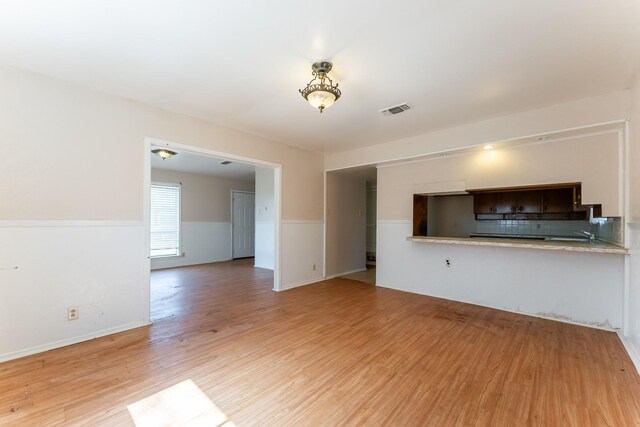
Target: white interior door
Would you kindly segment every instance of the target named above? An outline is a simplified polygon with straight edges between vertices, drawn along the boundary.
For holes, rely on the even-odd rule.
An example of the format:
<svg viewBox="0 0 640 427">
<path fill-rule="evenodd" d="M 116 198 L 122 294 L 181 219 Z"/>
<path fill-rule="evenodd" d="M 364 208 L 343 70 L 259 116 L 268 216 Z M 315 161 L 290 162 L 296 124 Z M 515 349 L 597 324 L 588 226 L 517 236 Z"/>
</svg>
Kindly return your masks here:
<svg viewBox="0 0 640 427">
<path fill-rule="evenodd" d="M 252 193 L 232 191 L 233 235 L 233 258 L 253 257 L 255 249 L 255 194 Z"/>
</svg>

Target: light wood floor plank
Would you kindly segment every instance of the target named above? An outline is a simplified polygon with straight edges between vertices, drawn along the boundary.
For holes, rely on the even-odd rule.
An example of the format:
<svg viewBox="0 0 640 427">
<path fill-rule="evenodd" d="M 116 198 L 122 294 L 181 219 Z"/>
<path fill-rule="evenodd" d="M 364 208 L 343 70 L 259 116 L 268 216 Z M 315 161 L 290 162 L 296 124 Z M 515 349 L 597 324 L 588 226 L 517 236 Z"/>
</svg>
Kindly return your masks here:
<svg viewBox="0 0 640 427">
<path fill-rule="evenodd" d="M 572 425 L 640 426 L 640 380 L 615 333 L 513 314 L 472 305 L 400 292 L 346 279 L 336 279 L 279 293 L 272 292 L 272 272 L 251 267 L 251 259 L 152 272 L 153 325 L 0 364 L 0 425 L 73 425 L 112 426 L 133 425 L 127 406 L 190 379 L 238 426 L 251 425 L 457 425 L 461 426 Z"/>
</svg>

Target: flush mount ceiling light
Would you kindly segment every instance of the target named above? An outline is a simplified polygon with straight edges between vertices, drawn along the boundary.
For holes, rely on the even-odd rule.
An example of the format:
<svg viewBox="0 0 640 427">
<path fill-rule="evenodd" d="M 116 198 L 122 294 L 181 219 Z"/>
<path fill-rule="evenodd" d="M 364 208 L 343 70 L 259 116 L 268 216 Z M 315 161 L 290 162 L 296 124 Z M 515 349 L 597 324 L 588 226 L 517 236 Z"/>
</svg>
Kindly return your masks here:
<svg viewBox="0 0 640 427">
<path fill-rule="evenodd" d="M 484 146 L 483 149 L 488 150 L 490 150 L 494 148 L 494 146 L 490 144 L 488 144 Z"/>
<path fill-rule="evenodd" d="M 151 152 L 162 158 L 164 160 L 177 154 L 176 152 L 167 149 L 161 148 L 163 149 L 153 149 Z"/>
<path fill-rule="evenodd" d="M 302 96 L 314 107 L 319 109 L 321 114 L 325 108 L 330 106 L 341 97 L 341 92 L 338 88 L 338 82 L 334 85 L 332 80 L 327 75 L 332 68 L 332 63 L 327 61 L 318 61 L 312 65 L 312 72 L 313 78 L 304 89 L 299 90 Z M 324 83 L 328 80 L 328 84 Z"/>
</svg>

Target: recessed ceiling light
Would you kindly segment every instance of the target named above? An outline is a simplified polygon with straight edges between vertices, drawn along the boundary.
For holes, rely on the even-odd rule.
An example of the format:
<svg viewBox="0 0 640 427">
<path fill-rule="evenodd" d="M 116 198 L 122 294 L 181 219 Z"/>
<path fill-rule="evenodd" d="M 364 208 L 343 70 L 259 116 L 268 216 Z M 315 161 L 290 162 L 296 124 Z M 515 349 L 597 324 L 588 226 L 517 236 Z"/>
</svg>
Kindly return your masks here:
<svg viewBox="0 0 640 427">
<path fill-rule="evenodd" d="M 486 150 L 490 150 L 494 148 L 494 146 L 490 144 L 488 144 L 483 147 Z"/>
<path fill-rule="evenodd" d="M 227 165 L 232 163 L 231 161 L 225 160 L 223 161 L 221 161 L 220 164 L 223 165 Z"/>
<path fill-rule="evenodd" d="M 540 136 L 542 137 L 538 137 L 537 140 L 538 141 L 543 141 L 548 139 L 548 136 Z"/>
</svg>

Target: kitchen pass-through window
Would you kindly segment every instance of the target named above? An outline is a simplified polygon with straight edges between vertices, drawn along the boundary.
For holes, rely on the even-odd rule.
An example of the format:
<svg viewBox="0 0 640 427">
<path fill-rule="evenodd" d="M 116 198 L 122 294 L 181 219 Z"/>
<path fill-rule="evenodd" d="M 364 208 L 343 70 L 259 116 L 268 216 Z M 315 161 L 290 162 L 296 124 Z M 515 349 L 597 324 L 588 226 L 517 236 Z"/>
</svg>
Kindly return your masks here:
<svg viewBox="0 0 640 427">
<path fill-rule="evenodd" d="M 180 210 L 181 186 L 177 183 L 152 183 L 150 195 L 150 256 L 155 257 L 180 256 Z"/>
</svg>

